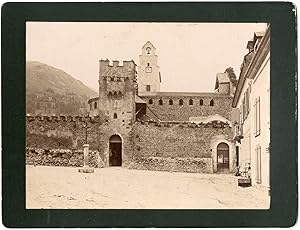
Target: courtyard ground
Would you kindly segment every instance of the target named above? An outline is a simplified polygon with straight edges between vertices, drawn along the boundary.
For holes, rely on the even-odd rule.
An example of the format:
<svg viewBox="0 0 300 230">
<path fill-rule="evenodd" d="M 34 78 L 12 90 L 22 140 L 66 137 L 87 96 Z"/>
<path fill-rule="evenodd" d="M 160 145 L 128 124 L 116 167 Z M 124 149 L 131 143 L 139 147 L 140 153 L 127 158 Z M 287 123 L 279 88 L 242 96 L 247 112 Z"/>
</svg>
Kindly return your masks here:
<svg viewBox="0 0 300 230">
<path fill-rule="evenodd" d="M 220 209 L 244 209 L 269 208 L 269 198 L 265 189 L 261 188 L 250 187 L 244 188 L 237 186 L 237 177 L 230 174 L 210 174 L 167 172 L 135 170 L 118 167 L 104 168 L 96 168 L 94 173 L 89 174 L 83 173 L 79 173 L 77 168 L 37 166 L 32 166 L 26 165 L 26 208 L 31 209 L 41 209 L 39 208 L 52 209 L 102 209 L 163 209 L 167 208 L 172 209 Z"/>
</svg>

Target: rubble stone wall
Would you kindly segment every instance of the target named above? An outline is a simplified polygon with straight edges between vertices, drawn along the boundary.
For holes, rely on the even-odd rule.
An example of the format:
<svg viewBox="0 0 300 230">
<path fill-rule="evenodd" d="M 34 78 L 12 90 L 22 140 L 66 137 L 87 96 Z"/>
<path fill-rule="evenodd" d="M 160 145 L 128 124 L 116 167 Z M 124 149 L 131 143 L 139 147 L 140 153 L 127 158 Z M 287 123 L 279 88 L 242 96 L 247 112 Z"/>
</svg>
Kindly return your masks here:
<svg viewBox="0 0 300 230">
<path fill-rule="evenodd" d="M 135 153 L 132 164 L 129 167 L 136 168 L 172 171 L 199 172 L 213 173 L 213 161 L 211 140 L 215 137 L 220 135 L 224 137 L 224 139 L 230 142 L 232 138 L 231 129 L 228 124 L 213 122 L 206 124 L 198 124 L 198 125 L 187 122 L 136 122 L 134 126 L 135 134 Z"/>
<path fill-rule="evenodd" d="M 76 167 L 83 167 L 83 150 L 58 149 L 50 149 L 30 148 L 26 148 L 26 164 L 31 165 L 55 166 Z M 103 161 L 98 151 L 89 151 L 89 166 L 92 167 L 99 168 L 104 167 Z"/>
<path fill-rule="evenodd" d="M 88 117 L 88 141 L 91 153 L 90 164 L 94 167 L 101 165 L 105 167 L 109 166 L 109 140 L 111 136 L 116 134 L 120 136 L 122 141 L 122 166 L 129 168 L 155 170 L 212 173 L 216 158 L 213 154 L 218 143 L 223 141 L 232 142 L 232 132 L 230 126 L 226 123 L 214 121 L 204 124 L 196 124 L 188 122 L 175 122 L 137 121 L 132 124 L 118 124 L 108 121 L 101 121 L 99 117 Z M 83 164 L 83 144 L 85 140 L 85 124 L 84 117 L 55 117 L 26 116 L 26 148 L 27 146 L 26 159 L 28 164 L 69 166 L 79 166 Z"/>
<path fill-rule="evenodd" d="M 139 169 L 143 170 L 166 171 L 183 172 L 206 173 L 213 173 L 213 167 L 212 158 L 194 158 L 186 157 L 182 158 L 160 157 L 139 157 L 129 165 L 129 168 Z"/>
<path fill-rule="evenodd" d="M 208 116 L 218 114 L 230 120 L 231 109 L 232 97 L 217 94 L 214 96 L 209 96 L 204 95 L 202 96 L 166 96 L 168 95 L 160 96 L 140 96 L 147 104 L 148 107 L 163 121 L 188 121 L 190 117 L 204 116 Z M 183 99 L 183 105 L 179 105 L 179 100 Z M 209 105 L 211 100 L 213 100 L 214 104 L 213 106 Z M 169 105 L 169 100 L 173 100 L 173 104 Z M 188 104 L 191 99 L 193 101 L 193 105 Z M 159 100 L 162 100 L 163 105 L 159 105 Z M 200 100 L 203 100 L 203 105 L 200 105 Z M 150 99 L 154 102 L 151 104 L 149 103 Z"/>
<path fill-rule="evenodd" d="M 83 150 L 83 145 L 85 142 L 85 117 L 60 116 L 60 117 L 52 116 L 54 117 L 42 116 L 26 116 L 26 147 L 46 149 L 48 150 L 53 149 L 66 149 Z M 123 141 L 122 164 L 125 166 L 129 163 L 133 153 L 131 124 L 125 123 L 121 121 L 102 121 L 100 117 L 88 117 L 88 136 L 89 150 L 98 151 L 103 160 L 105 166 L 109 166 L 109 140 L 112 135 L 119 135 Z M 114 124 L 117 122 L 121 124 Z"/>
</svg>

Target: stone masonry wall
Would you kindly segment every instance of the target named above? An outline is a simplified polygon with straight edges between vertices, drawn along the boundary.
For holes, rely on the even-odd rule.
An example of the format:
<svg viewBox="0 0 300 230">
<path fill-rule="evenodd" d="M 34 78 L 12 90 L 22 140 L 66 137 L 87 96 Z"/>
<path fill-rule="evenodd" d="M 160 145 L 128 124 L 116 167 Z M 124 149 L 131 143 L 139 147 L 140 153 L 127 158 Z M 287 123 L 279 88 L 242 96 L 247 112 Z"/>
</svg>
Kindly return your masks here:
<svg viewBox="0 0 300 230">
<path fill-rule="evenodd" d="M 30 148 L 26 148 L 26 164 L 31 165 L 55 166 L 74 167 L 82 167 L 84 162 L 83 161 L 84 157 L 83 156 L 83 150 L 58 149 L 50 149 Z M 104 167 L 103 161 L 98 151 L 89 151 L 89 166 L 92 167 L 99 168 Z"/>
<path fill-rule="evenodd" d="M 232 140 L 231 129 L 227 124 L 219 122 L 213 122 L 206 124 L 200 124 L 198 125 L 186 122 L 136 122 L 134 126 L 135 136 L 135 154 L 132 162 L 129 167 L 141 169 L 150 169 L 172 171 L 201 172 L 213 173 L 213 162 L 211 146 L 211 142 L 212 138 L 219 135 L 223 135 L 228 141 Z"/>
<path fill-rule="evenodd" d="M 83 150 L 83 145 L 85 141 L 85 117 L 60 116 L 60 117 L 52 116 L 54 117 L 42 116 L 26 116 L 26 147 L 46 149 L 48 150 L 53 149 Z M 105 166 L 108 166 L 109 142 L 110 137 L 115 134 L 120 135 L 123 142 L 123 153 L 122 157 L 124 166 L 129 163 L 133 153 L 132 136 L 131 125 L 120 120 L 116 121 L 101 121 L 101 117 L 89 117 L 88 127 L 88 142 L 90 146 L 90 150 L 99 152 L 99 155 L 103 161 Z M 114 125 L 115 122 L 119 122 L 121 124 Z"/>
<path fill-rule="evenodd" d="M 143 157 L 136 159 L 130 166 L 131 168 L 144 170 L 165 171 L 184 172 L 203 173 L 213 173 L 213 167 L 212 158 L 192 158 L 188 157 L 182 158 L 159 157 Z"/>
<path fill-rule="evenodd" d="M 188 121 L 190 117 L 207 116 L 218 114 L 230 120 L 232 97 L 228 96 L 220 95 L 216 94 L 215 96 L 169 96 L 166 95 L 162 96 L 140 96 L 147 104 L 150 109 L 163 121 Z M 181 98 L 183 101 L 183 105 L 179 106 L 179 101 Z M 171 98 L 173 101 L 173 105 L 169 105 L 169 101 Z M 189 105 L 189 101 L 191 98 L 193 101 L 193 105 Z M 210 101 L 213 100 L 215 105 L 210 106 Z M 160 98 L 163 102 L 163 105 L 159 105 Z M 151 98 L 153 100 L 153 104 L 148 103 Z M 203 105 L 200 105 L 201 98 L 203 101 Z"/>
<path fill-rule="evenodd" d="M 187 122 L 140 122 L 138 121 L 133 124 L 122 123 L 115 125 L 109 121 L 101 121 L 99 117 L 87 117 L 89 122 L 88 141 L 90 145 L 91 154 L 91 164 L 95 167 L 107 167 L 109 164 L 109 140 L 112 135 L 116 134 L 120 136 L 122 140 L 122 166 L 130 168 L 150 170 L 196 172 L 213 173 L 214 159 L 212 155 L 212 148 L 211 144 L 213 139 L 220 136 L 230 143 L 232 139 L 232 134 L 231 129 L 228 124 L 214 121 L 206 124 L 195 124 Z M 26 131 L 27 163 L 45 165 L 78 166 L 82 164 L 82 148 L 85 138 L 85 117 L 54 117 L 26 116 Z M 124 128 L 115 129 L 121 126 Z"/>
</svg>

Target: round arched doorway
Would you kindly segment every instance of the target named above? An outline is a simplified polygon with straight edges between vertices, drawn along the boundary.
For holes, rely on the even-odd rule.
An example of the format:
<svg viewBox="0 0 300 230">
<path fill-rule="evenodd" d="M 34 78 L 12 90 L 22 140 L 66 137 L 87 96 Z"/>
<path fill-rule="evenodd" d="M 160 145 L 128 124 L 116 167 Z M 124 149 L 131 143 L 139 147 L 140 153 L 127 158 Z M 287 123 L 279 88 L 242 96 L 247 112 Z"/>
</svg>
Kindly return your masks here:
<svg viewBox="0 0 300 230">
<path fill-rule="evenodd" d="M 229 145 L 223 142 L 219 144 L 218 143 L 217 150 L 217 171 L 220 172 L 228 171 L 229 169 Z"/>
<path fill-rule="evenodd" d="M 120 137 L 121 136 L 116 135 L 112 135 L 110 138 L 109 143 L 109 166 L 122 166 L 122 141 Z"/>
</svg>

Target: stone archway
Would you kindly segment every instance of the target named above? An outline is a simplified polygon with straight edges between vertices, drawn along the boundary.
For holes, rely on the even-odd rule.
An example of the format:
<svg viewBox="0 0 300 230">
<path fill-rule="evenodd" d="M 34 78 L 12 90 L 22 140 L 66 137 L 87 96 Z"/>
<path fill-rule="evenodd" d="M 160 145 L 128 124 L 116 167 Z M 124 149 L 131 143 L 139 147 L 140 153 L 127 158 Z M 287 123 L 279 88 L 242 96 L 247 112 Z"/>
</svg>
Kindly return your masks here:
<svg viewBox="0 0 300 230">
<path fill-rule="evenodd" d="M 222 143 L 227 144 L 228 148 L 229 158 L 229 170 L 227 170 L 227 172 L 231 172 L 234 170 L 235 164 L 235 150 L 234 145 L 231 141 L 227 140 L 226 136 L 224 135 L 216 135 L 211 138 L 211 140 L 210 144 L 213 163 L 213 172 L 218 172 L 218 145 Z M 225 148 L 222 150 L 226 150 Z M 225 170 L 224 173 L 226 172 Z"/>
<path fill-rule="evenodd" d="M 228 172 L 229 170 L 229 148 L 228 144 L 222 142 L 218 144 L 217 149 L 217 171 L 220 172 Z"/>
<path fill-rule="evenodd" d="M 109 144 L 109 166 L 122 166 L 122 141 L 120 136 L 118 135 L 113 135 L 110 137 Z"/>
</svg>

